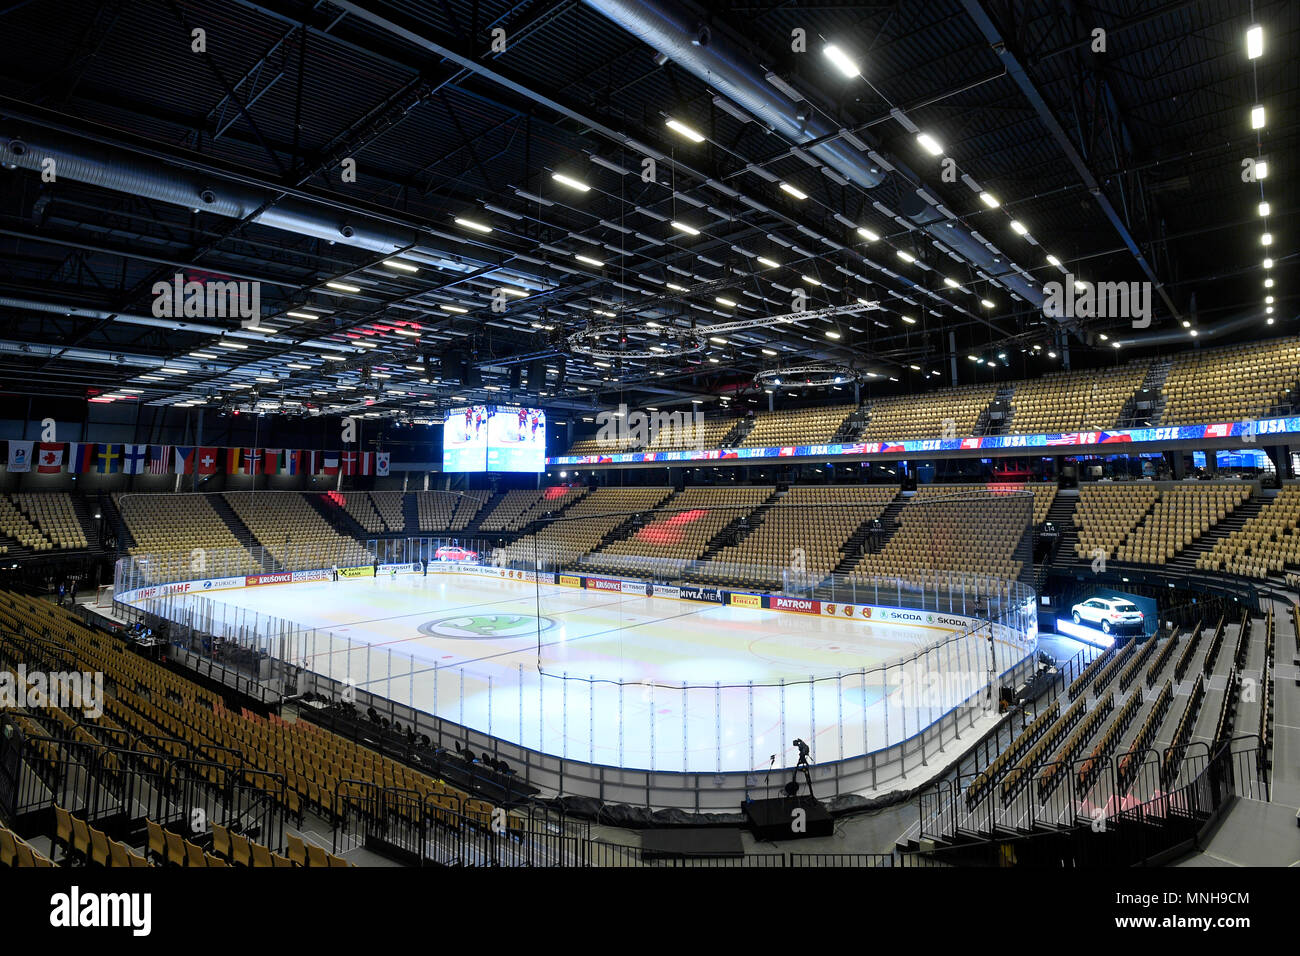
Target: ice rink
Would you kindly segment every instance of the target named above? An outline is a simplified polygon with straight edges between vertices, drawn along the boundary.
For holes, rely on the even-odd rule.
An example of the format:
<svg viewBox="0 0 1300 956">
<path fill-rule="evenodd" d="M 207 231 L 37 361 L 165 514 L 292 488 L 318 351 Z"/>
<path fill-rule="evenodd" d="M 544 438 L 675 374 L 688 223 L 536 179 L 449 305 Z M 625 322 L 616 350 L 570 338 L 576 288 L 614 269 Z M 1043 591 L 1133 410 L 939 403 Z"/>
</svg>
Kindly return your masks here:
<svg viewBox="0 0 1300 956">
<path fill-rule="evenodd" d="M 554 755 L 603 765 L 663 771 L 733 771 L 765 769 L 774 753 L 777 767 L 793 765 L 792 739 L 798 736 L 812 744 L 814 761 L 826 762 L 879 750 L 913 735 L 970 694 L 959 685 L 961 675 L 987 676 L 989 661 L 984 638 L 962 638 L 907 665 L 884 666 L 913 656 L 951 636 L 948 627 L 895 625 L 432 572 L 246 588 L 184 599 L 210 617 L 209 629 L 226 634 L 237 621 L 245 634 L 274 635 L 264 647 L 299 666 L 484 732 Z M 936 694 L 935 674 L 950 678 Z"/>
</svg>

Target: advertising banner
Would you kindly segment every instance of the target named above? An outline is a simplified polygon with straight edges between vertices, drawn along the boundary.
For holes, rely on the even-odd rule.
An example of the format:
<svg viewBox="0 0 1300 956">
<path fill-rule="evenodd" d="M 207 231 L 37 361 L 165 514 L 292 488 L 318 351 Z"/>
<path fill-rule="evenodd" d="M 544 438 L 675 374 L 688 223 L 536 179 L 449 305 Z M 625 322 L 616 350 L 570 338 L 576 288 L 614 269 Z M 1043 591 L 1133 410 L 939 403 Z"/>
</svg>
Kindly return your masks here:
<svg viewBox="0 0 1300 956">
<path fill-rule="evenodd" d="M 820 614 L 820 601 L 774 595 L 769 598 L 769 607 L 774 610 L 791 611 L 802 613 L 815 614 Z"/>
<path fill-rule="evenodd" d="M 715 603 L 723 603 L 723 595 L 721 591 L 715 588 L 682 585 L 679 589 L 680 598 L 688 600 Z"/>
<path fill-rule="evenodd" d="M 248 575 L 245 580 L 246 586 L 257 586 L 275 584 L 288 583 L 292 581 L 292 572 L 281 572 L 276 573 L 257 575 Z"/>
</svg>

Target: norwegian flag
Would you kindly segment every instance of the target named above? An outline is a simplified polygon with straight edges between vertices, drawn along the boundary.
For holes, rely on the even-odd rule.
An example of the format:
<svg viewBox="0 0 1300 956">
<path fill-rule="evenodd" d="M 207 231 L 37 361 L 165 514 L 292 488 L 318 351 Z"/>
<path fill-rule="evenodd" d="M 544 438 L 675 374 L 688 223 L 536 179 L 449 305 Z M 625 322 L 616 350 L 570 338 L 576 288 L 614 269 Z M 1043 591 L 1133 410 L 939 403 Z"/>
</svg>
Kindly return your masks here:
<svg viewBox="0 0 1300 956">
<path fill-rule="evenodd" d="M 171 454 L 171 446 L 163 445 L 159 446 L 150 446 L 150 455 L 148 467 L 148 473 L 157 475 L 170 474 L 172 469 Z"/>
<path fill-rule="evenodd" d="M 245 448 L 243 456 L 243 473 L 247 475 L 254 475 L 260 473 L 260 464 L 262 460 L 262 449 L 258 448 Z"/>
<path fill-rule="evenodd" d="M 37 473 L 57 473 L 61 471 L 63 465 L 64 447 L 63 443 L 47 443 L 43 442 L 38 445 L 37 460 Z"/>
</svg>

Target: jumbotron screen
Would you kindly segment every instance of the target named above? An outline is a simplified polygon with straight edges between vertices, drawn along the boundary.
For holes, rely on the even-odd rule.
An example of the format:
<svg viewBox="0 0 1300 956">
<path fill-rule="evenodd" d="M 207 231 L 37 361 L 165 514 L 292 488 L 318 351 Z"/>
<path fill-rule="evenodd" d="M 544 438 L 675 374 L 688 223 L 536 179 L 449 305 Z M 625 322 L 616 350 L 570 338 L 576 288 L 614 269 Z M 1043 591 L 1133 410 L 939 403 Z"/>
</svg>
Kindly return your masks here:
<svg viewBox="0 0 1300 956">
<path fill-rule="evenodd" d="M 448 409 L 444 422 L 442 471 L 447 472 L 482 472 L 486 470 L 488 445 L 490 408 L 487 404 Z"/>
<path fill-rule="evenodd" d="M 544 410 L 537 408 L 505 407 L 492 407 L 490 411 L 487 428 L 487 472 L 540 472 L 545 469 L 546 451 L 546 420 Z"/>
</svg>

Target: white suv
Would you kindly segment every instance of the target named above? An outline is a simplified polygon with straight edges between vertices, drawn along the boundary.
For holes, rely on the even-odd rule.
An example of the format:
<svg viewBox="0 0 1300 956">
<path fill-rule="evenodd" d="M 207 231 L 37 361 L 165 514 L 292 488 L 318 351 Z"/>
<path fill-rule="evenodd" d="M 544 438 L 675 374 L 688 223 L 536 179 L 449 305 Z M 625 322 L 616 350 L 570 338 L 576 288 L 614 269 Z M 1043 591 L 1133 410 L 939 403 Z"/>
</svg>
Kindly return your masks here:
<svg viewBox="0 0 1300 956">
<path fill-rule="evenodd" d="M 1114 630 L 1136 630 L 1142 628 L 1144 616 L 1137 606 L 1127 599 L 1116 597 L 1094 598 L 1072 606 L 1072 618 L 1075 625 L 1086 624 L 1100 627 L 1104 633 L 1109 634 Z"/>
</svg>

